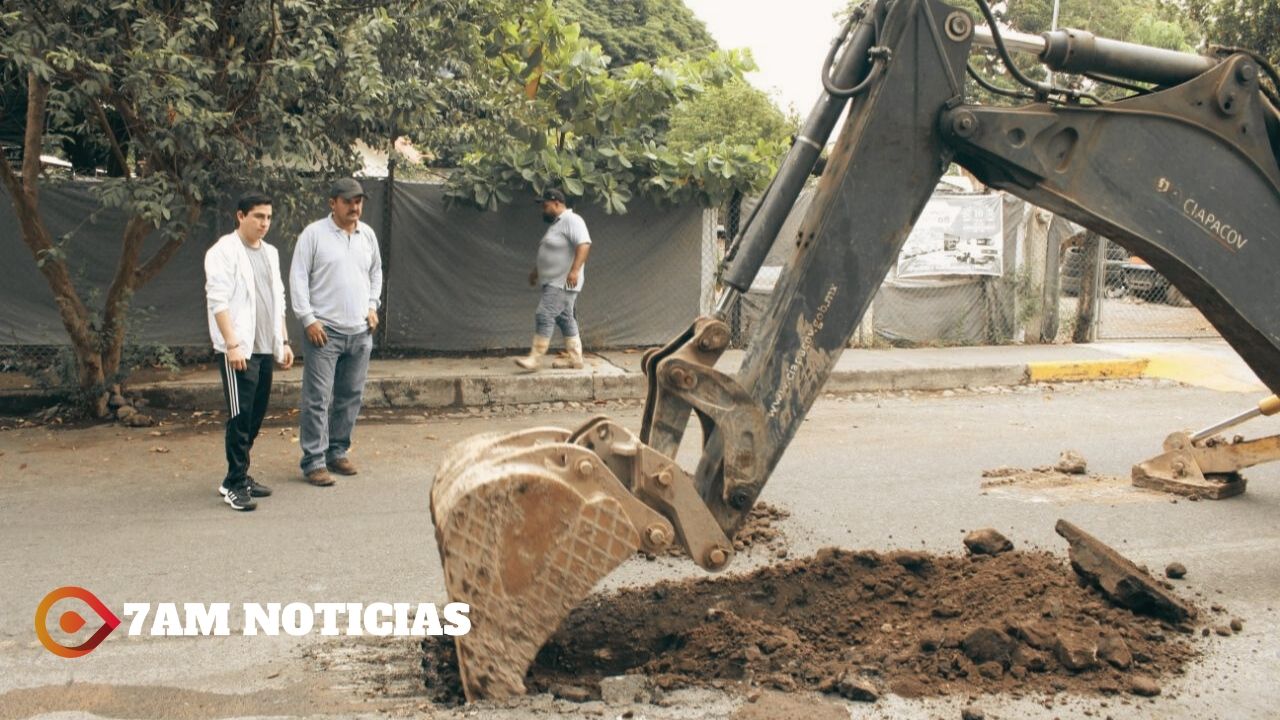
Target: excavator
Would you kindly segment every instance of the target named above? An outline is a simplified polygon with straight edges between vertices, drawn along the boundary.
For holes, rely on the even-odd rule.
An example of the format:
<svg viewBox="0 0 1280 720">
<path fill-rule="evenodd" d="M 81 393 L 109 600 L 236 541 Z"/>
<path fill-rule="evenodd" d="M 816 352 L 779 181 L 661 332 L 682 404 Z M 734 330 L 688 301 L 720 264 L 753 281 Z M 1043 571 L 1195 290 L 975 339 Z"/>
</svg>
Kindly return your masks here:
<svg viewBox="0 0 1280 720">
<path fill-rule="evenodd" d="M 675 544 L 707 572 L 726 569 L 735 554 L 732 539 L 803 421 L 945 170 L 957 163 L 984 183 L 1092 229 L 1148 261 L 1198 308 L 1272 392 L 1280 392 L 1280 308 L 1271 273 L 1280 267 L 1280 122 L 1277 73 L 1262 56 L 1241 48 L 1214 48 L 1199 54 L 1142 46 L 1067 28 L 1033 36 L 1001 28 L 987 0 L 974 0 L 982 18 L 938 0 L 869 0 L 849 17 L 823 64 L 823 91 L 755 211 L 737 236 L 715 310 L 642 359 L 648 390 L 638 433 L 602 416 L 572 430 L 550 427 L 471 437 L 447 451 L 431 489 L 431 509 L 449 599 L 470 604 L 471 633 L 455 638 L 459 671 L 468 700 L 523 694 L 525 673 L 540 647 L 601 579 L 638 550 L 656 554 Z M 793 239 L 794 249 L 735 375 L 714 367 L 731 341 L 727 313 L 749 287 L 842 114 L 844 123 L 822 170 L 814 200 Z M 1280 456 L 1280 443 L 1216 442 L 1182 433 L 1175 452 L 1223 471 Z M 701 423 L 701 458 L 692 471 L 674 460 L 693 416 Z M 1016 90 L 994 83 L 971 65 L 974 50 L 995 53 Z M 1020 68 L 1035 64 L 1083 79 L 1068 87 L 1031 77 Z M 989 94 L 1011 96 L 1009 103 L 978 105 L 966 99 L 966 76 Z M 1178 479 L 1171 459 L 1150 472 Z"/>
</svg>

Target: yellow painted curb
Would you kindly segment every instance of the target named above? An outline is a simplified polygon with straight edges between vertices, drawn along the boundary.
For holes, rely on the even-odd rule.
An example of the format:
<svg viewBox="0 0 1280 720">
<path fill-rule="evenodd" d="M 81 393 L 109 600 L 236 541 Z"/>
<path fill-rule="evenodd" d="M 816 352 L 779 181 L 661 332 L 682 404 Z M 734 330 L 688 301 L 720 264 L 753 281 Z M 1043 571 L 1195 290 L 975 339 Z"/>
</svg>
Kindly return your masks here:
<svg viewBox="0 0 1280 720">
<path fill-rule="evenodd" d="M 1224 368 L 1222 362 L 1216 358 L 1187 355 L 1172 355 L 1153 357 L 1145 373 L 1146 377 L 1172 380 L 1186 384 L 1224 392 L 1251 392 L 1266 391 L 1266 387 L 1246 367 L 1237 372 L 1230 367 Z"/>
<path fill-rule="evenodd" d="M 1143 377 L 1149 363 L 1149 359 L 1119 359 L 1055 362 L 1033 362 L 1028 364 L 1029 381 L 1034 382 L 1057 382 L 1084 381 L 1108 379 L 1129 379 Z"/>
</svg>

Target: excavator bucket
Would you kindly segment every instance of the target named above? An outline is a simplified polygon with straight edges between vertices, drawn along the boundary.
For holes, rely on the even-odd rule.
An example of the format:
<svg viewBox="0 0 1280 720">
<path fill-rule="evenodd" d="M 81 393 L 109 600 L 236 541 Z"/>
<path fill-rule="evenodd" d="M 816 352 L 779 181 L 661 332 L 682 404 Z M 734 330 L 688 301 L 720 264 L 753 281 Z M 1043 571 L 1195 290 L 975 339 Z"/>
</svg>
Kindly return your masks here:
<svg viewBox="0 0 1280 720">
<path fill-rule="evenodd" d="M 525 693 L 523 679 L 537 652 L 569 612 L 583 600 L 599 580 L 642 547 L 655 545 L 651 539 L 642 540 L 639 528 L 658 526 L 667 531 L 658 544 L 668 544 L 673 534 L 667 521 L 634 497 L 591 450 L 571 442 L 571 432 L 556 428 L 539 428 L 508 434 L 490 434 L 473 437 L 451 448 L 443 460 L 431 492 L 431 509 L 450 601 L 470 604 L 471 632 L 456 638 L 458 664 L 466 699 L 502 698 Z"/>
</svg>

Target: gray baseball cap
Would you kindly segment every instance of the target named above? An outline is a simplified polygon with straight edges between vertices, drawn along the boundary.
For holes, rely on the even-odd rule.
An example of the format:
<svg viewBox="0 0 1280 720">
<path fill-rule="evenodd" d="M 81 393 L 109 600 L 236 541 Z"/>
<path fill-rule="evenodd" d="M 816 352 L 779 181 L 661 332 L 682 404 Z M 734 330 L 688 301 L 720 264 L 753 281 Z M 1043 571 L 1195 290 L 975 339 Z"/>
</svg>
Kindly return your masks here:
<svg viewBox="0 0 1280 720">
<path fill-rule="evenodd" d="M 335 181 L 331 186 L 329 193 L 329 198 L 341 197 L 345 200 L 351 200 L 357 197 L 362 197 L 366 195 L 362 187 L 357 181 L 352 178 L 343 178 Z"/>
</svg>

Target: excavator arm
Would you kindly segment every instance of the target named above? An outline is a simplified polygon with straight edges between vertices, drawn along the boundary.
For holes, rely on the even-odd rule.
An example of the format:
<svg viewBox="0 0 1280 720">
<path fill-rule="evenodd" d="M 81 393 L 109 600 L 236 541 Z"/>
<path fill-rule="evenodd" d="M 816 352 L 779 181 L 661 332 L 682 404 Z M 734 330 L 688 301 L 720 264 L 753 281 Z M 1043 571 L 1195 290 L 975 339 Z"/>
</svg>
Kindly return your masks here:
<svg viewBox="0 0 1280 720">
<path fill-rule="evenodd" d="M 979 27 L 969 13 L 936 0 L 872 0 L 851 17 L 822 71 L 825 90 L 735 246 L 725 292 L 713 313 L 643 359 L 649 391 L 638 435 L 606 418 L 595 418 L 573 433 L 553 428 L 474 438 L 449 451 L 432 488 L 432 512 L 450 598 L 471 605 L 472 633 L 457 638 L 460 671 L 468 699 L 521 694 L 524 673 L 542 644 L 599 579 L 640 548 L 652 552 L 676 543 L 707 570 L 723 569 L 733 557 L 732 539 L 817 397 L 948 164 L 960 163 L 984 182 L 1094 229 L 1149 261 L 1197 306 L 1273 391 L 1280 391 L 1280 314 L 1268 277 L 1280 264 L 1280 171 L 1276 159 L 1280 122 L 1260 83 L 1270 68 L 1247 53 L 1214 58 L 1143 47 L 1066 30 L 1037 37 L 1001 34 L 985 2 L 978 0 L 988 24 Z M 849 110 L 791 254 L 736 376 L 714 368 L 730 340 L 725 313 L 754 278 L 839 117 Z M 965 104 L 967 60 L 975 43 L 994 48 L 1026 88 L 1026 103 L 1015 108 Z M 1124 100 L 1104 103 L 1086 93 L 1031 81 L 1016 70 L 1009 51 L 1032 52 L 1052 69 L 1150 84 Z M 691 415 L 702 425 L 702 457 L 691 473 L 674 461 Z"/>
</svg>

